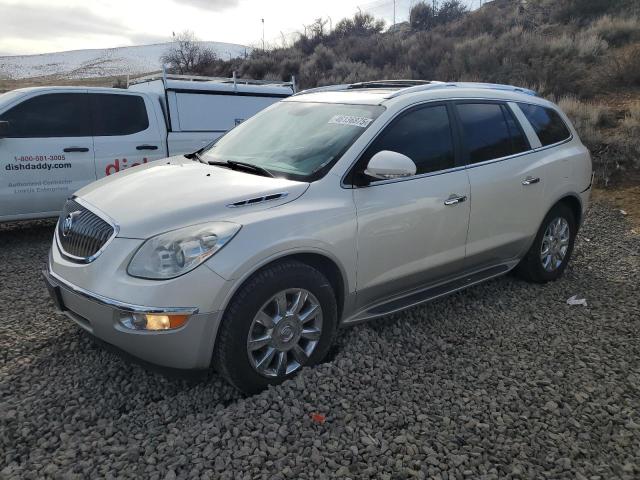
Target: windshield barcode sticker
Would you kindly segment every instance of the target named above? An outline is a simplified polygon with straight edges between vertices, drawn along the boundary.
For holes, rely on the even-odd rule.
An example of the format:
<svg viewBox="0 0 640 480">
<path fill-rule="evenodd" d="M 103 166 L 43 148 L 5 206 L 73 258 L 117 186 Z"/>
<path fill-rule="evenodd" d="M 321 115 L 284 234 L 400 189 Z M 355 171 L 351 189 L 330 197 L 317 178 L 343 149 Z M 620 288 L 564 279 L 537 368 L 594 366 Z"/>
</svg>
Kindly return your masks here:
<svg viewBox="0 0 640 480">
<path fill-rule="evenodd" d="M 364 117 L 344 115 L 336 115 L 330 119 L 328 123 L 331 124 L 336 124 L 354 126 L 365 128 L 373 121 L 373 119 Z"/>
</svg>

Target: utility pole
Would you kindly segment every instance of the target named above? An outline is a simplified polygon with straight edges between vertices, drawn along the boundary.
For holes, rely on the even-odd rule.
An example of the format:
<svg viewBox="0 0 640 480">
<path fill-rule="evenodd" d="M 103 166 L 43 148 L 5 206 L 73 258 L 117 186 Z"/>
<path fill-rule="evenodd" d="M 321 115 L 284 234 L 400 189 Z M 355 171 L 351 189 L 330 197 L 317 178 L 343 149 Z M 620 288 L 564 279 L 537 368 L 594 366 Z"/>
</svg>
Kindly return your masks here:
<svg viewBox="0 0 640 480">
<path fill-rule="evenodd" d="M 263 52 L 265 49 L 265 23 L 264 18 L 261 19 L 262 23 L 262 46 Z"/>
<path fill-rule="evenodd" d="M 393 21 L 394 31 L 395 33 L 396 17 L 396 0 L 394 0 L 393 3 Z"/>
</svg>

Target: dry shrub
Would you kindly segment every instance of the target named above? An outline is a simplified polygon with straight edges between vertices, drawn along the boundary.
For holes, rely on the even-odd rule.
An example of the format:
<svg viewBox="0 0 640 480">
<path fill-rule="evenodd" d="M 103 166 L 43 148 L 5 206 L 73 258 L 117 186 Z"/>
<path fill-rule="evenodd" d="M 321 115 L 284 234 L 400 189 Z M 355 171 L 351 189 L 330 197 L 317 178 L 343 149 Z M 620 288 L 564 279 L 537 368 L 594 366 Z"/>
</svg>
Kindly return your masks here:
<svg viewBox="0 0 640 480">
<path fill-rule="evenodd" d="M 621 49 L 614 54 L 610 61 L 610 75 L 617 84 L 628 86 L 635 86 L 640 85 L 640 44 L 633 44 Z"/>
<path fill-rule="evenodd" d="M 588 31 L 605 40 L 609 45 L 617 47 L 632 42 L 640 40 L 640 18 L 631 16 L 627 18 L 619 17 L 613 17 L 609 15 L 605 15 L 592 24 Z"/>
<path fill-rule="evenodd" d="M 617 136 L 619 141 L 624 147 L 625 152 L 630 158 L 636 168 L 640 167 L 640 100 L 630 105 L 623 120 L 621 121 Z"/>
<path fill-rule="evenodd" d="M 579 134 L 583 142 L 591 149 L 596 149 L 606 142 L 603 129 L 614 127 L 616 123 L 615 117 L 609 108 L 603 105 L 589 102 L 583 102 L 572 96 L 568 96 L 560 99 L 558 104 L 571 120 Z"/>
<path fill-rule="evenodd" d="M 378 80 L 378 71 L 375 69 L 361 62 L 340 61 L 335 64 L 330 77 L 328 83 L 342 84 L 343 83 L 355 83 L 365 81 Z"/>
</svg>

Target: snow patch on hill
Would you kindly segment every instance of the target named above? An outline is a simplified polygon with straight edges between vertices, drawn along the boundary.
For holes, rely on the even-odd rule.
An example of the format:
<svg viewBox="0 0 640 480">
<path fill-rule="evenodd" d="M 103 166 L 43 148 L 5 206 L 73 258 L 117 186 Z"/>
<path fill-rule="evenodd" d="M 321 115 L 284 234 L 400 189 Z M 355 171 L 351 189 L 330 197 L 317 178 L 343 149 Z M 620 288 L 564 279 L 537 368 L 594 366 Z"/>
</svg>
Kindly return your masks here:
<svg viewBox="0 0 640 480">
<path fill-rule="evenodd" d="M 0 56 L 0 78 L 17 79 L 44 76 L 57 76 L 70 79 L 112 76 L 129 74 L 134 75 L 157 71 L 161 69 L 161 56 L 172 46 L 170 42 L 159 44 L 101 49 L 78 50 L 34 55 L 6 56 Z M 214 51 L 220 58 L 227 59 L 245 55 L 250 52 L 250 48 L 241 45 L 219 42 L 200 42 L 206 47 Z"/>
</svg>

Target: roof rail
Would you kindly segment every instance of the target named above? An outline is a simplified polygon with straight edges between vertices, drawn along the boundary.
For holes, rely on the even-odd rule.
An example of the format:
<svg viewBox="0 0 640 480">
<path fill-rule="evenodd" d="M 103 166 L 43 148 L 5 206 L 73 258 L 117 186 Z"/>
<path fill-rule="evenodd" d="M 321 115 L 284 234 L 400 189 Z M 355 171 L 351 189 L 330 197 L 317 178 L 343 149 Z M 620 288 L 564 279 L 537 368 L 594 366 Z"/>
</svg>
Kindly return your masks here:
<svg viewBox="0 0 640 480">
<path fill-rule="evenodd" d="M 435 89 L 456 87 L 463 88 L 471 88 L 495 90 L 518 92 L 528 95 L 535 96 L 539 96 L 537 92 L 526 88 L 508 85 L 487 83 L 469 82 L 431 82 L 430 84 L 422 85 L 418 85 L 413 87 L 405 88 L 393 93 L 386 98 L 391 99 L 403 95 L 416 92 Z"/>
<path fill-rule="evenodd" d="M 295 77 L 292 77 L 292 80 L 288 82 L 265 80 L 258 80 L 235 77 L 235 71 L 233 77 L 229 78 L 221 77 L 214 77 L 191 75 L 174 74 L 168 73 L 164 70 L 130 80 L 129 85 L 133 85 L 158 80 L 165 82 L 168 80 L 175 80 L 197 82 L 208 82 L 227 83 L 249 85 L 287 86 L 292 88 L 295 93 L 296 90 L 295 81 Z"/>
<path fill-rule="evenodd" d="M 539 96 L 537 92 L 526 88 L 508 85 L 500 84 L 469 82 L 450 82 L 415 80 L 380 80 L 378 81 L 362 82 L 350 84 L 331 85 L 327 86 L 313 88 L 301 91 L 295 94 L 298 95 L 321 92 L 344 91 L 358 89 L 381 88 L 397 88 L 398 90 L 390 94 L 385 98 L 389 99 L 411 93 L 429 90 L 445 88 L 469 88 L 497 90 L 517 92 L 533 96 Z"/>
<path fill-rule="evenodd" d="M 337 91 L 341 91 L 357 89 L 380 88 L 405 88 L 415 86 L 422 86 L 433 82 L 422 80 L 411 80 L 402 79 L 398 80 L 384 80 L 370 81 L 347 84 L 332 85 L 312 88 L 300 91 L 295 95 L 300 95 L 310 93 Z"/>
<path fill-rule="evenodd" d="M 382 80 L 361 82 L 352 84 L 349 85 L 348 89 L 371 88 L 403 88 L 421 85 L 430 84 L 430 81 L 423 80 L 401 79 L 389 79 L 387 80 Z"/>
<path fill-rule="evenodd" d="M 332 85 L 312 88 L 304 90 L 297 92 L 294 96 L 306 94 L 310 93 L 323 92 L 337 91 L 341 91 L 349 89 L 350 84 L 341 84 L 339 85 Z"/>
</svg>

